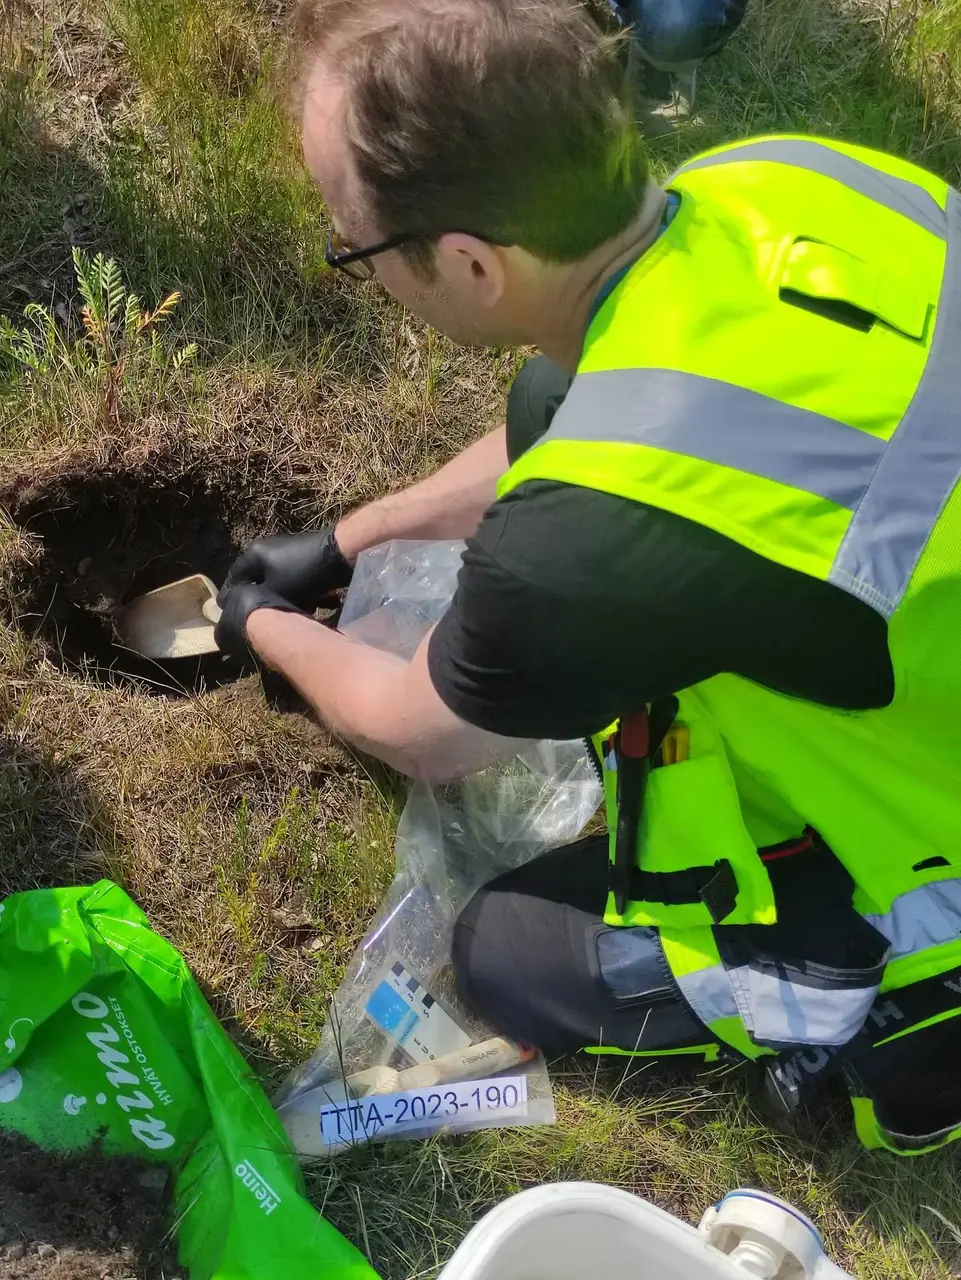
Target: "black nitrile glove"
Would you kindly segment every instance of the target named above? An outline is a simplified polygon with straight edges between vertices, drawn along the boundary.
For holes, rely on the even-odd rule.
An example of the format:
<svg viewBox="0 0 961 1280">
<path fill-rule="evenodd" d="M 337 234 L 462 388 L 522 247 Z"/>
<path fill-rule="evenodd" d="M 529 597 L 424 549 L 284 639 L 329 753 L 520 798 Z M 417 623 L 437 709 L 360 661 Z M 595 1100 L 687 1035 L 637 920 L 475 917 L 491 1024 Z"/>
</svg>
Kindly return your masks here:
<svg viewBox="0 0 961 1280">
<path fill-rule="evenodd" d="M 312 616 L 271 590 L 259 584 L 241 583 L 234 586 L 222 588 L 218 596 L 218 602 L 223 612 L 215 628 L 214 638 L 221 651 L 235 657 L 244 657 L 251 651 L 246 635 L 246 627 L 249 615 L 259 608 L 271 608 L 304 616 Z"/>
<path fill-rule="evenodd" d="M 332 527 L 323 530 L 290 535 L 275 535 L 255 539 L 230 567 L 224 586 L 225 591 L 241 583 L 251 583 L 264 586 L 298 608 L 313 611 L 332 591 L 349 585 L 353 570 L 340 551 Z"/>
</svg>

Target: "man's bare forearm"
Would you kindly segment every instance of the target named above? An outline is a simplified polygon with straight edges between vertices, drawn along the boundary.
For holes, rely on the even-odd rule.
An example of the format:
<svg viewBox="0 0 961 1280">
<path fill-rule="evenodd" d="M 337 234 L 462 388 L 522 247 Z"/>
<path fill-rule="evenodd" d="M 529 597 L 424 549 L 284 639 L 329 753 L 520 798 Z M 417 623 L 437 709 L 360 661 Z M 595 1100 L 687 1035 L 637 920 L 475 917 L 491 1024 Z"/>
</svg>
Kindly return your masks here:
<svg viewBox="0 0 961 1280">
<path fill-rule="evenodd" d="M 495 762 L 510 759 L 524 742 L 493 735 L 464 723 L 442 703 L 432 685 L 427 668 L 426 639 L 410 663 L 342 635 L 307 617 L 264 607 L 251 613 L 247 625 L 247 640 L 269 666 L 283 674 L 313 706 L 319 716 L 339 736 L 409 776 L 440 782 L 469 775 Z"/>
<path fill-rule="evenodd" d="M 426 539 L 466 538 L 474 533 L 486 509 L 495 500 L 497 480 L 507 468 L 505 427 L 501 426 L 474 443 L 428 478 L 400 492 L 378 500 L 346 516 L 336 527 L 337 543 L 346 559 L 352 563 L 361 550 L 395 538 Z"/>
</svg>

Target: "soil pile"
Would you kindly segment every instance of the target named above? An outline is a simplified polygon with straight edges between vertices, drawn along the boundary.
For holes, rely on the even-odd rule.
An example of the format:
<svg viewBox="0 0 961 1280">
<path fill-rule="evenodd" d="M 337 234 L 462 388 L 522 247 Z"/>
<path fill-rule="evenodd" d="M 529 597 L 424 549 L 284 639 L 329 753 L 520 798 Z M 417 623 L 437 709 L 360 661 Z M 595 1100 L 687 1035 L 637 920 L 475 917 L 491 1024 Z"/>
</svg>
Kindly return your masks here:
<svg viewBox="0 0 961 1280">
<path fill-rule="evenodd" d="M 165 1257 L 164 1190 L 167 1175 L 162 1168 L 126 1158 L 104 1159 L 94 1154 L 63 1156 L 42 1151 L 16 1136 L 0 1133 L 0 1278 L 6 1280 L 166 1280 L 177 1274 L 172 1257 Z"/>
</svg>

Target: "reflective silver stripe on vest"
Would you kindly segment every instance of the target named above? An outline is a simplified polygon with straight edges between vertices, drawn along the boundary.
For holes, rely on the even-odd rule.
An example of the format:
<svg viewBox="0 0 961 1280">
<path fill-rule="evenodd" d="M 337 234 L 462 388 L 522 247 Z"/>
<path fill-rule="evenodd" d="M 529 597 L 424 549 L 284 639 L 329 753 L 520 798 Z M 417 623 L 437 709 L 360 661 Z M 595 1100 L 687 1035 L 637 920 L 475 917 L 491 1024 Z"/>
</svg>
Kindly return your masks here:
<svg viewBox="0 0 961 1280">
<path fill-rule="evenodd" d="M 542 442 L 570 439 L 647 445 L 761 476 L 828 499 L 841 507 L 854 511 L 863 498 L 884 450 L 884 442 L 844 423 L 729 383 L 667 369 L 614 369 L 581 374 L 576 377 Z"/>
<path fill-rule="evenodd" d="M 745 966 L 726 970 L 721 964 L 687 974 L 677 980 L 681 992 L 694 1013 L 708 1026 L 719 1020 L 737 1016 L 754 1042 L 793 1046 L 838 1046 L 848 1043 L 860 1030 L 877 994 L 877 985 L 826 988 L 792 981 L 773 972 L 762 971 Z"/>
<path fill-rule="evenodd" d="M 739 1012 L 729 977 L 722 965 L 716 965 L 709 968 L 694 971 L 676 979 L 681 992 L 696 1016 L 707 1025 L 722 1019 L 737 1016 Z"/>
<path fill-rule="evenodd" d="M 872 986 L 830 990 L 789 981 L 772 972 L 762 972 L 743 966 L 727 970 L 720 964 L 676 977 L 678 986 L 695 1015 L 707 1025 L 737 1015 L 753 1039 L 783 1044 L 836 1046 L 846 1043 L 860 1030 L 878 990 Z M 925 950 L 961 940 L 961 878 L 931 883 L 900 895 L 887 913 L 864 916 L 887 939 L 891 947 L 887 963 Z"/>
<path fill-rule="evenodd" d="M 961 940 L 961 879 L 951 879 L 931 883 L 910 891 L 897 898 L 888 912 L 864 917 L 891 943 L 893 960 L 933 947 Z"/>
<path fill-rule="evenodd" d="M 748 965 L 728 971 L 742 1021 L 753 1040 L 767 1044 L 832 1047 L 847 1044 L 860 1030 L 877 995 L 880 970 L 874 983 L 828 986 L 823 983 L 794 981 L 773 971 L 761 971 Z"/>
<path fill-rule="evenodd" d="M 946 235 L 945 213 L 932 195 L 922 187 L 906 179 L 885 173 L 860 160 L 813 140 L 791 139 L 771 139 L 746 143 L 720 153 L 698 157 L 678 169 L 666 185 L 678 176 L 700 169 L 732 163 L 763 161 L 771 161 L 805 169 L 833 179 L 914 222 L 941 239 Z"/>
<path fill-rule="evenodd" d="M 888 618 L 894 612 L 904 593 L 938 517 L 961 475 L 961 196 L 952 189 L 947 203 L 948 237 L 945 267 L 936 324 L 925 370 L 911 402 L 883 454 L 865 498 L 856 511 L 838 551 L 828 580 L 860 597 Z"/>
</svg>

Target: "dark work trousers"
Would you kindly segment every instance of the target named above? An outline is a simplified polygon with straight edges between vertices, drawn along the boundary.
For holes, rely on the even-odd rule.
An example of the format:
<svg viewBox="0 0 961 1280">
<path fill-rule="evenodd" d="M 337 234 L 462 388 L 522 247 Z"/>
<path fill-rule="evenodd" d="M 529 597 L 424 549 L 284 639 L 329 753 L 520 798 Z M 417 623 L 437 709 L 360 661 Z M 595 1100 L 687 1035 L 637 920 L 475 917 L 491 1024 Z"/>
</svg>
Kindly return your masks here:
<svg viewBox="0 0 961 1280">
<path fill-rule="evenodd" d="M 635 46 L 644 61 L 663 71 L 692 69 L 722 48 L 740 26 L 746 10 L 747 0 L 608 0 L 619 22 L 631 28 Z"/>
<path fill-rule="evenodd" d="M 553 851 L 488 883 L 468 904 L 454 928 L 453 959 L 462 993 L 468 1004 L 501 1031 L 554 1055 L 600 1045 L 632 1051 L 676 1048 L 709 1042 L 711 1038 L 687 1007 L 670 974 L 656 931 L 648 928 L 611 928 L 603 923 L 608 881 L 607 836 L 592 836 Z M 507 447 L 511 462 L 532 445 L 547 429 L 570 384 L 571 377 L 542 356 L 523 367 L 510 390 L 507 413 Z"/>
</svg>

